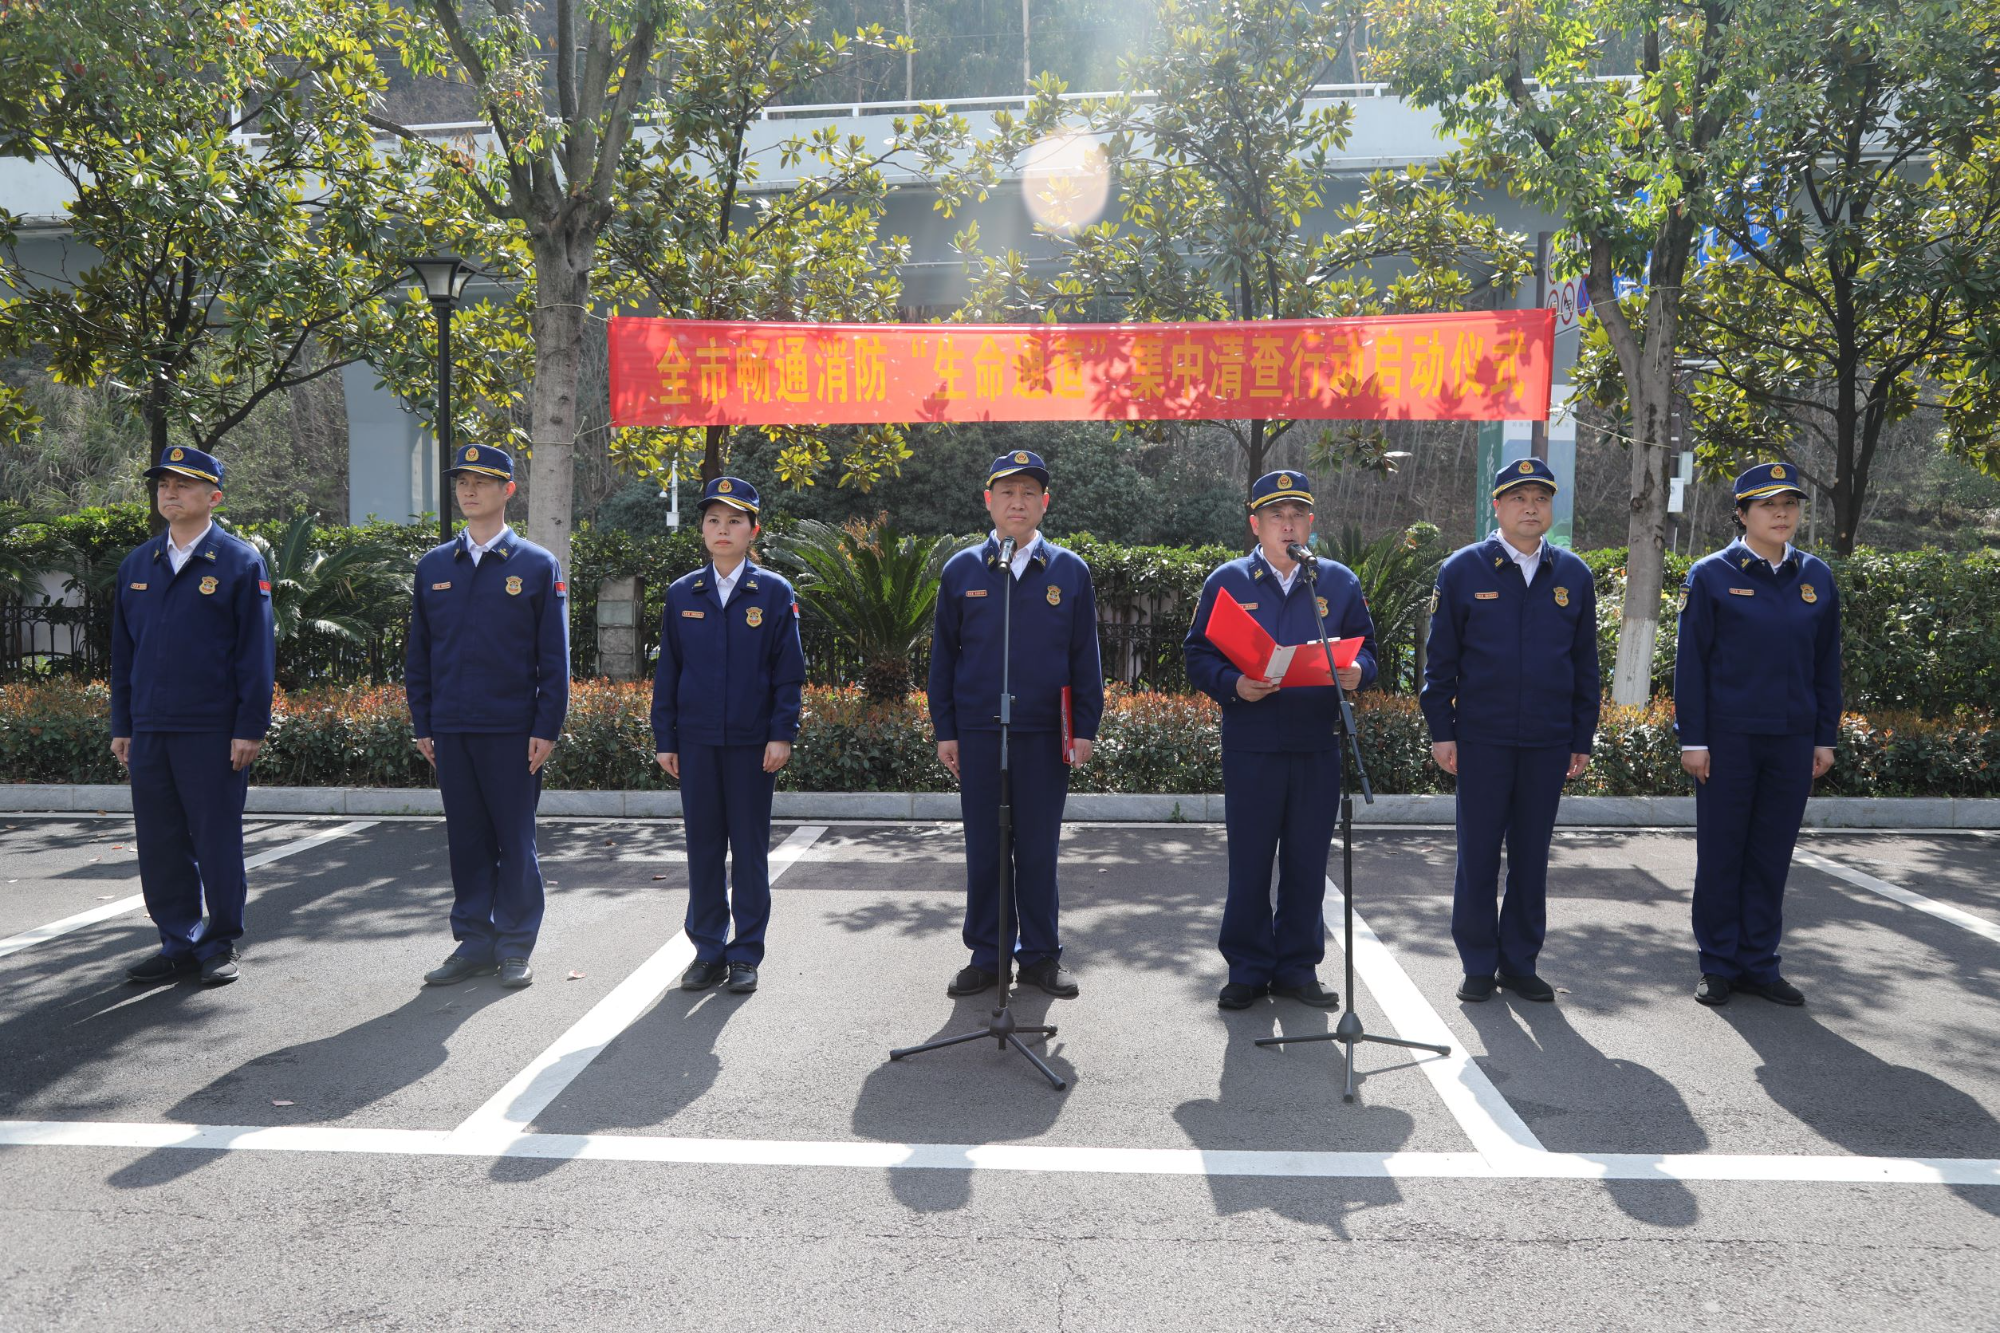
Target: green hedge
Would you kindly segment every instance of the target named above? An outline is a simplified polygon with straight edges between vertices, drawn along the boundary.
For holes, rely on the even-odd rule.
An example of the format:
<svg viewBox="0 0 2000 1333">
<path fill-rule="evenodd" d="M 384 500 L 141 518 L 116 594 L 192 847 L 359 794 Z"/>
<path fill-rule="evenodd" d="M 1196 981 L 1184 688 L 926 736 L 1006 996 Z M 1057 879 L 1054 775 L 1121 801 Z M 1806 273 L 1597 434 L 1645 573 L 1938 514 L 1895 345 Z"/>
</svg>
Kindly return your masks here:
<svg viewBox="0 0 2000 1333">
<path fill-rule="evenodd" d="M 278 697 L 271 734 L 253 775 L 260 785 L 429 786 L 432 773 L 415 751 L 400 688 L 377 686 L 304 691 Z M 896 705 L 869 705 L 856 687 L 811 688 L 795 757 L 780 776 L 780 789 L 822 791 L 949 791 L 954 783 L 937 761 L 922 694 Z M 1902 714 L 1844 718 L 1839 763 L 1817 790 L 1822 795 L 2000 797 L 2000 730 L 1989 713 L 1942 723 Z M 1206 697 L 1112 690 L 1093 762 L 1077 771 L 1072 790 L 1085 792 L 1204 793 L 1222 790 L 1217 709 Z M 15 782 L 119 782 L 124 776 L 108 752 L 108 693 L 102 684 L 56 683 L 0 686 L 0 772 Z M 649 687 L 578 681 L 564 736 L 546 770 L 548 786 L 566 789 L 654 789 L 674 786 L 653 761 Z M 1598 795 L 1687 795 L 1668 705 L 1657 702 L 1642 709 L 1607 708 L 1592 767 L 1572 793 Z M 1359 700 L 1366 760 L 1376 790 L 1387 793 L 1448 792 L 1449 780 L 1430 763 L 1427 732 L 1414 701 L 1368 693 Z"/>
<path fill-rule="evenodd" d="M 1939 718 L 2000 707 L 2000 550 L 1961 554 L 1929 549 L 1902 553 L 1863 551 L 1829 560 L 1843 597 L 1845 695 L 1848 707 L 1867 713 L 1908 712 Z M 1223 547 L 1180 548 L 1123 546 L 1082 535 L 1069 542 L 1092 567 L 1102 618 L 1108 623 L 1131 621 L 1143 607 L 1152 625 L 1130 643 L 1143 662 L 1144 680 L 1176 683 L 1177 648 L 1208 572 L 1239 552 Z M 690 526 L 668 535 L 642 535 L 580 526 L 573 539 L 572 658 L 578 671 L 594 671 L 596 589 L 601 579 L 638 575 L 647 581 L 648 635 L 659 620 L 666 586 L 703 560 L 697 531 Z M 136 504 L 80 511 L 7 537 L 8 546 L 32 558 L 64 545 L 83 551 L 107 585 L 119 557 L 146 538 L 145 511 Z M 1624 595 L 1624 548 L 1579 552 L 1595 574 L 1599 599 L 1601 664 L 1609 680 Z M 1670 554 L 1652 677 L 1656 695 L 1670 692 L 1673 666 L 1673 595 L 1690 561 Z M 378 524 L 323 530 L 330 546 L 365 539 L 399 545 L 414 556 L 435 542 L 435 527 Z M 838 664 L 827 643 L 813 643 L 820 669 Z M 250 525 L 274 540 L 282 524 Z"/>
</svg>

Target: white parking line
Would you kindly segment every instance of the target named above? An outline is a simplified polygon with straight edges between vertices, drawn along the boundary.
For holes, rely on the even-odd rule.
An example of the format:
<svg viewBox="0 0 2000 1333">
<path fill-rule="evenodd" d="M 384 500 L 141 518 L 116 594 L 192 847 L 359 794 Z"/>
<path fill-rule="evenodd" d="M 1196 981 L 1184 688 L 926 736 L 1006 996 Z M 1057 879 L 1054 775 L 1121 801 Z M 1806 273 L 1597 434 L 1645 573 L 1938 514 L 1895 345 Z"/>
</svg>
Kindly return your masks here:
<svg viewBox="0 0 2000 1333">
<path fill-rule="evenodd" d="M 644 1135 L 468 1135 L 453 1131 L 318 1127 L 269 1127 L 142 1123 L 0 1121 L 0 1146 L 334 1153 L 895 1170 L 953 1170 L 1168 1176 L 1248 1176 L 1306 1178 L 1644 1180 L 2000 1186 L 2000 1160 L 1813 1155 L 1511 1153 L 1498 1163 L 1481 1154 L 1441 1152 L 1346 1152 L 1107 1148 L 1006 1144 L 957 1145 L 872 1142 L 702 1139 Z"/>
<path fill-rule="evenodd" d="M 138 910 L 144 906 L 143 894 L 129 896 L 22 933 L 0 940 L 0 958 L 108 919 Z M 351 822 L 266 851 L 245 859 L 245 870 L 252 870 L 296 854 L 316 848 L 343 836 L 373 827 L 375 820 Z"/>
<path fill-rule="evenodd" d="M 1419 1069 L 1426 1075 L 1475 1149 L 1495 1166 L 1522 1153 L 1546 1154 L 1545 1146 L 1498 1091 L 1388 949 L 1357 910 L 1354 920 L 1356 974 L 1374 997 L 1395 1035 L 1407 1040 L 1451 1047 L 1451 1054 L 1442 1057 L 1426 1052 L 1409 1052 Z M 1344 908 L 1341 888 L 1328 876 L 1326 912 L 1332 935 L 1332 922 Z"/>
<path fill-rule="evenodd" d="M 518 1136 L 616 1037 L 647 1011 L 695 958 L 695 947 L 683 931 L 678 933 L 602 999 L 554 1043 L 451 1132 L 454 1143 Z M 770 855 L 770 879 L 775 882 L 827 829 L 823 826 L 798 827 Z"/>
<path fill-rule="evenodd" d="M 1870 891 L 1926 913 L 1996 943 L 2000 943 L 2000 926 L 1971 913 L 1846 866 L 1814 852 L 1794 850 L 1794 862 L 1815 869 L 1851 885 Z"/>
</svg>

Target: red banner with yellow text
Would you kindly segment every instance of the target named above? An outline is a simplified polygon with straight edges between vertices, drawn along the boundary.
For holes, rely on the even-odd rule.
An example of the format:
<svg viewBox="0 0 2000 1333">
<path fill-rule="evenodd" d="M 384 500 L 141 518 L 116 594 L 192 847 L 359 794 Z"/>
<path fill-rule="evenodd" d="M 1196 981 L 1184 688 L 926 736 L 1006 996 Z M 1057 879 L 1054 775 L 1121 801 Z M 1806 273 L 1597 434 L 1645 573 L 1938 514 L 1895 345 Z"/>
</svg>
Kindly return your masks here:
<svg viewBox="0 0 2000 1333">
<path fill-rule="evenodd" d="M 617 426 L 666 426 L 1156 419 L 1543 420 L 1548 416 L 1554 314 L 1536 309 L 1320 320 L 1101 325 L 859 325 L 613 318 L 609 329 L 612 421 Z"/>
</svg>

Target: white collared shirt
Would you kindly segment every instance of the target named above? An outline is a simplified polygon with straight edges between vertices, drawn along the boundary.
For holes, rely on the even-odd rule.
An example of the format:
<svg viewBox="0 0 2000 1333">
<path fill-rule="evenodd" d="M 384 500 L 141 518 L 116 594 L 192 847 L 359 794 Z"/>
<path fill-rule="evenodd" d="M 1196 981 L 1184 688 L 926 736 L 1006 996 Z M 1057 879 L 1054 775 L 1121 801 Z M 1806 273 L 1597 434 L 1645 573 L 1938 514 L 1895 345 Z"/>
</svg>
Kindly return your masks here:
<svg viewBox="0 0 2000 1333">
<path fill-rule="evenodd" d="M 176 545 L 169 530 L 167 546 L 167 552 L 172 572 L 178 574 L 197 548 L 207 539 L 213 527 L 212 519 L 185 547 Z"/>
<path fill-rule="evenodd" d="M 719 604 L 725 608 L 748 563 L 745 559 L 737 565 L 727 576 L 715 571 L 716 592 Z"/>
<path fill-rule="evenodd" d="M 1017 579 L 1022 576 L 1043 540 L 1038 531 L 1030 542 L 1017 545 L 1011 564 L 1012 575 Z M 991 532 L 991 538 L 997 545 L 1002 541 L 996 529 Z"/>
<path fill-rule="evenodd" d="M 1523 553 L 1502 535 L 1501 544 L 1506 553 L 1513 561 L 1524 577 L 1524 582 L 1531 584 L 1535 573 L 1541 563 L 1546 546 L 1546 538 L 1538 539 L 1537 545 L 1531 552 Z"/>
<path fill-rule="evenodd" d="M 464 534 L 466 547 L 475 567 L 485 553 L 489 552 L 511 534 L 511 528 L 504 524 L 491 540 L 481 543 L 474 542 L 470 535 L 469 528 Z"/>
<path fill-rule="evenodd" d="M 1272 575 L 1277 581 L 1281 595 L 1288 596 L 1302 569 L 1301 565 L 1294 563 L 1288 573 L 1280 573 L 1275 566 L 1271 566 Z"/>
</svg>

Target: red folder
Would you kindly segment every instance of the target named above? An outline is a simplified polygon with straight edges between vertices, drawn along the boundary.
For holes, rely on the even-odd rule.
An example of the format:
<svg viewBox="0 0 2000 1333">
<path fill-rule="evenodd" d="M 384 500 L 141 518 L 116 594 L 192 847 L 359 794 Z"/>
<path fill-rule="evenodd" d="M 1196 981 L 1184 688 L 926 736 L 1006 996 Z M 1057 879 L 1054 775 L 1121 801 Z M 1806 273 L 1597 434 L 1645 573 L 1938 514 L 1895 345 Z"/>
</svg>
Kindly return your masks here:
<svg viewBox="0 0 2000 1333">
<path fill-rule="evenodd" d="M 1219 592 L 1203 634 L 1246 676 L 1283 686 L 1331 686 L 1322 640 L 1300 645 L 1280 646 L 1246 610 L 1225 591 Z M 1335 667 L 1342 669 L 1352 666 L 1365 639 L 1357 638 L 1335 640 L 1332 645 Z"/>
<path fill-rule="evenodd" d="M 1074 733 L 1072 692 L 1071 687 L 1065 686 L 1061 691 L 1060 730 L 1061 745 L 1064 763 L 1074 765 Z"/>
</svg>

